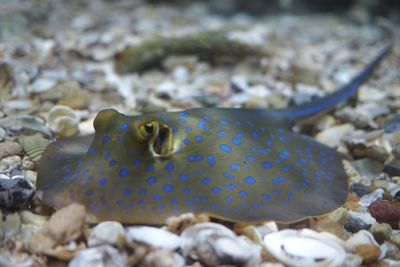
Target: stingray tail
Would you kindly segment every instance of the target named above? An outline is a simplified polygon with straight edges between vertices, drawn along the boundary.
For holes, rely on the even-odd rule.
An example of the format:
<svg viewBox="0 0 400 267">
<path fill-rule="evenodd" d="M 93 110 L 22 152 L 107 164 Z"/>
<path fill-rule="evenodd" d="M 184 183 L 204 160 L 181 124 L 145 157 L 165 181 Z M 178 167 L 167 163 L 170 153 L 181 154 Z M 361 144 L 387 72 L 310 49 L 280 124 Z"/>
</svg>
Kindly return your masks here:
<svg viewBox="0 0 400 267">
<path fill-rule="evenodd" d="M 341 102 L 351 99 L 355 95 L 361 84 L 367 80 L 378 65 L 385 56 L 389 53 L 393 46 L 393 42 L 388 43 L 376 57 L 359 73 L 347 84 L 338 90 L 333 93 L 321 98 L 311 102 L 305 104 L 279 111 L 280 115 L 292 121 L 300 121 L 307 118 L 323 113 L 327 112 Z"/>
</svg>

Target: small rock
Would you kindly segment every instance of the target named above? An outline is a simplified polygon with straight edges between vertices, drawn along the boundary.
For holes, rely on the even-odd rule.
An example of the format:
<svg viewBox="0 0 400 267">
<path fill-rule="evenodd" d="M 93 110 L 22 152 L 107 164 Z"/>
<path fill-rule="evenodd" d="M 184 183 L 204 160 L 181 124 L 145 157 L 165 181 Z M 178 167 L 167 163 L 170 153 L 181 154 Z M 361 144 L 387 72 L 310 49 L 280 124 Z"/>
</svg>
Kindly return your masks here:
<svg viewBox="0 0 400 267">
<path fill-rule="evenodd" d="M 181 267 L 185 266 L 185 262 L 184 258 L 177 253 L 167 249 L 156 249 L 158 250 L 149 251 L 151 252 L 147 253 L 144 259 L 141 263 L 140 266 L 147 267 Z"/>
<path fill-rule="evenodd" d="M 76 204 L 72 204 L 68 206 L 57 211 L 53 214 L 48 222 L 44 225 L 42 229 L 35 234 L 32 238 L 29 244 L 30 250 L 34 253 L 44 253 L 49 252 L 58 245 L 64 244 L 68 242 L 72 241 L 78 238 L 82 235 L 84 223 L 85 215 L 85 209 L 82 205 Z"/>
<path fill-rule="evenodd" d="M 48 218 L 44 216 L 32 213 L 32 212 L 25 210 L 24 211 L 20 211 L 19 213 L 21 217 L 22 223 L 27 224 L 33 225 L 41 227 L 42 226 L 47 222 Z"/>
<path fill-rule="evenodd" d="M 363 197 L 365 195 L 370 193 L 371 192 L 370 187 L 360 183 L 352 183 L 350 187 L 350 192 L 354 192 L 358 197 Z"/>
<path fill-rule="evenodd" d="M 378 188 L 373 192 L 369 194 L 365 195 L 359 200 L 359 204 L 363 207 L 368 207 L 374 202 L 383 198 L 384 194 L 384 190 L 380 188 Z"/>
<path fill-rule="evenodd" d="M 107 245 L 105 246 L 95 247 L 86 249 L 76 254 L 76 256 L 72 259 L 68 265 L 68 267 L 107 267 L 111 266 L 116 267 L 122 267 L 126 266 L 126 261 L 124 257 L 120 254 L 118 250 L 111 246 Z"/>
<path fill-rule="evenodd" d="M 381 253 L 380 248 L 376 246 L 372 245 L 359 245 L 355 250 L 356 254 L 363 258 L 363 262 L 366 264 L 369 264 L 374 262 L 377 261 Z"/>
<path fill-rule="evenodd" d="M 30 183 L 36 185 L 37 176 L 37 172 L 35 172 L 31 170 L 27 170 L 27 172 L 26 170 L 24 174 L 25 180 L 26 180 Z"/>
<path fill-rule="evenodd" d="M 124 230 L 123 226 L 119 222 L 109 221 L 105 221 L 95 226 L 92 230 L 88 239 L 88 246 L 92 247 L 102 245 L 115 245 L 119 247 L 123 246 L 125 241 L 124 238 Z"/>
<path fill-rule="evenodd" d="M 390 240 L 392 233 L 392 229 L 390 225 L 386 223 L 380 223 L 373 225 L 369 230 L 373 235 L 375 240 L 380 244 L 388 240 Z"/>
<path fill-rule="evenodd" d="M 4 118 L 0 119 L 0 125 L 5 128 L 12 131 L 23 131 L 40 132 L 46 135 L 46 136 L 50 136 L 51 134 L 50 130 L 43 124 L 43 122 L 36 118 L 32 116 L 26 115 L 20 115 L 18 116 L 8 116 Z"/>
<path fill-rule="evenodd" d="M 192 213 L 183 213 L 185 214 L 181 214 L 178 216 L 173 216 L 166 219 L 166 223 L 168 231 L 179 234 L 187 228 L 198 223 L 202 223 L 207 222 L 209 221 L 209 217 L 205 215 L 199 214 L 201 215 L 196 215 Z"/>
<path fill-rule="evenodd" d="M 35 192 L 33 187 L 25 180 L 21 178 L 17 178 L 13 179 L 0 179 L 0 207 L 7 209 L 17 209 L 25 207 L 29 202 L 32 198 Z"/>
<path fill-rule="evenodd" d="M 336 147 L 340 145 L 341 143 L 342 138 L 346 135 L 354 131 L 354 126 L 351 124 L 344 124 L 336 126 L 335 126 L 325 130 L 319 133 L 315 136 L 316 140 L 322 143 L 331 147 Z"/>
<path fill-rule="evenodd" d="M 45 78 L 41 78 L 36 80 L 28 87 L 28 92 L 33 93 L 41 93 L 47 91 L 56 85 L 57 82 L 54 80 Z"/>
<path fill-rule="evenodd" d="M 349 250 L 354 251 L 355 251 L 356 248 L 362 245 L 370 245 L 379 246 L 377 242 L 375 240 L 372 234 L 366 230 L 360 230 L 360 231 L 354 234 L 348 239 L 346 241 L 346 246 Z"/>
<path fill-rule="evenodd" d="M 21 159 L 20 156 L 11 156 L 9 157 L 3 158 L 0 162 L 1 162 L 7 165 L 9 168 L 14 169 L 18 167 L 21 163 Z"/>
<path fill-rule="evenodd" d="M 371 224 L 368 224 L 366 223 L 362 220 L 358 218 L 353 218 L 351 217 L 343 226 L 348 232 L 352 233 L 356 233 L 361 230 L 367 230 L 371 228 Z"/>
<path fill-rule="evenodd" d="M 79 132 L 79 119 L 77 115 L 70 107 L 58 105 L 51 108 L 49 112 L 48 119 L 48 124 L 50 128 L 57 136 L 62 137 L 67 137 L 75 135 Z"/>
<path fill-rule="evenodd" d="M 73 109 L 86 109 L 89 105 L 91 101 L 92 97 L 89 92 L 88 92 L 84 90 L 79 90 L 61 99 L 58 103 L 58 105 L 62 105 L 67 106 Z"/>
<path fill-rule="evenodd" d="M 1 143 L 0 144 L 0 159 L 11 156 L 18 155 L 22 153 L 22 148 L 18 143 L 14 142 L 3 142 Z"/>
<path fill-rule="evenodd" d="M 0 225 L 1 225 L 1 232 L 0 240 L 4 240 L 4 238 L 9 238 L 19 233 L 21 228 L 21 219 L 18 213 L 13 213 L 7 215 Z"/>
<path fill-rule="evenodd" d="M 172 250 L 175 250 L 180 247 L 181 243 L 181 238 L 174 234 L 164 230 L 158 228 L 145 226 L 134 226 L 126 229 L 125 233 L 125 237 L 126 241 L 131 247 L 135 247 L 135 244 L 139 243 L 147 245 L 151 247 L 160 248 L 164 248 Z"/>
<path fill-rule="evenodd" d="M 358 94 L 358 100 L 362 102 L 373 102 L 383 100 L 386 98 L 387 94 L 388 93 L 384 91 L 386 90 L 380 90 L 370 87 L 365 86 L 361 86 L 361 87 Z"/>
<path fill-rule="evenodd" d="M 400 213 L 400 206 L 394 203 L 387 200 L 378 200 L 374 202 L 367 208 L 370 212 L 372 217 L 373 217 L 380 223 L 386 223 L 390 225 L 393 229 L 399 229 Z"/>
</svg>

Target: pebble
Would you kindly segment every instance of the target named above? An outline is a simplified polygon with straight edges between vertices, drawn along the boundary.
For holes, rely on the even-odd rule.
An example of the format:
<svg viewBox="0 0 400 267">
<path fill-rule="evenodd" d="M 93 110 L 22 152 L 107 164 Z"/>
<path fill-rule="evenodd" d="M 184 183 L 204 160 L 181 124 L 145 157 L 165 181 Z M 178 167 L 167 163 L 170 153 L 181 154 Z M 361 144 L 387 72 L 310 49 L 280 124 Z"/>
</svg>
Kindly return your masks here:
<svg viewBox="0 0 400 267">
<path fill-rule="evenodd" d="M 16 155 L 20 155 L 22 152 L 22 148 L 18 143 L 14 142 L 4 142 L 0 143 L 0 159 L 4 159 L 3 158 L 12 156 Z"/>
<path fill-rule="evenodd" d="M 378 246 L 372 245 L 361 245 L 357 247 L 356 247 L 355 251 L 358 256 L 362 257 L 363 261 L 365 264 L 369 264 L 374 262 L 378 260 L 378 259 L 381 254 L 380 248 Z"/>
<path fill-rule="evenodd" d="M 33 93 L 41 93 L 49 90 L 57 84 L 58 83 L 54 80 L 45 78 L 40 78 L 36 80 L 27 88 L 28 92 Z"/>
<path fill-rule="evenodd" d="M 353 125 L 351 124 L 344 124 L 336 126 L 335 126 L 318 133 L 315 137 L 316 140 L 328 146 L 332 147 L 336 147 L 340 145 L 343 137 L 349 134 L 355 130 Z"/>
<path fill-rule="evenodd" d="M 390 225 L 386 223 L 377 223 L 379 224 L 374 224 L 369 230 L 373 235 L 375 240 L 380 244 L 390 239 L 392 235 L 392 229 Z"/>
<path fill-rule="evenodd" d="M 372 192 L 371 191 L 370 187 L 365 185 L 361 183 L 352 183 L 350 187 L 350 192 L 354 192 L 358 197 L 363 197 L 363 196 L 368 194 Z"/>
<path fill-rule="evenodd" d="M 51 131 L 55 133 L 59 137 L 67 137 L 76 135 L 79 131 L 79 119 L 77 115 L 70 107 L 58 105 L 53 107 L 50 109 L 47 122 Z"/>
<path fill-rule="evenodd" d="M 27 224 L 34 225 L 40 227 L 41 227 L 47 222 L 48 218 L 45 216 L 40 215 L 30 212 L 32 211 L 23 210 L 25 211 L 20 211 L 19 213 L 21 217 L 22 223 Z"/>
<path fill-rule="evenodd" d="M 27 206 L 30 201 L 34 195 L 35 192 L 33 187 L 25 179 L 19 178 L 12 179 L 0 179 L 0 207 L 7 209 L 19 209 Z"/>
<path fill-rule="evenodd" d="M 378 200 L 374 202 L 369 206 L 368 205 L 368 209 L 371 214 L 371 216 L 375 218 L 379 223 L 386 223 L 390 225 L 393 229 L 399 229 L 400 215 L 400 206 L 393 202 L 386 200 Z"/>
<path fill-rule="evenodd" d="M 351 217 L 343 226 L 348 232 L 352 233 L 356 233 L 361 230 L 367 230 L 371 228 L 371 224 L 368 224 L 359 218 L 355 218 Z"/>
<path fill-rule="evenodd" d="M 151 247 L 158 248 L 164 248 L 172 250 L 175 250 L 179 248 L 181 244 L 181 238 L 174 234 L 165 230 L 153 227 L 143 226 L 133 226 L 127 228 L 125 232 L 125 238 L 128 245 L 134 248 L 138 243 L 147 245 Z"/>
<path fill-rule="evenodd" d="M 368 207 L 374 202 L 383 198 L 384 194 L 384 190 L 380 188 L 378 188 L 373 192 L 369 194 L 362 196 L 358 203 L 363 207 Z"/>
<path fill-rule="evenodd" d="M 68 267 L 122 267 L 126 266 L 126 260 L 123 255 L 121 255 L 117 249 L 113 247 L 108 245 L 96 247 L 86 249 L 76 254 L 76 256 L 72 259 L 68 265 Z"/>
<path fill-rule="evenodd" d="M 35 117 L 28 115 L 20 115 L 16 116 L 8 116 L 4 118 L 0 119 L 0 125 L 5 128 L 12 131 L 20 131 L 25 130 L 33 132 L 40 132 L 46 135 L 46 136 L 50 136 L 51 134 L 49 128 L 44 125 L 42 121 Z"/>
<path fill-rule="evenodd" d="M 370 245 L 379 246 L 377 242 L 375 240 L 372 234 L 366 230 L 360 230 L 360 231 L 354 234 L 349 238 L 346 241 L 346 248 L 351 251 L 355 251 L 356 248 L 362 245 Z"/>
<path fill-rule="evenodd" d="M 11 237 L 19 233 L 21 229 L 21 218 L 18 213 L 11 213 L 13 214 L 8 214 L 2 221 L 0 225 L 1 225 L 0 237 L 0 241 L 4 241 L 3 240 Z"/>
<path fill-rule="evenodd" d="M 106 221 L 100 223 L 93 228 L 89 236 L 88 241 L 88 246 L 91 247 L 102 245 L 115 245 L 119 247 L 123 246 L 125 242 L 124 237 L 124 229 L 121 223 L 113 221 Z"/>
<path fill-rule="evenodd" d="M 144 259 L 141 263 L 140 266 L 147 267 L 181 267 L 185 266 L 185 260 L 182 256 L 177 253 L 167 249 L 156 249 L 158 250 L 149 251 L 151 252 L 147 253 Z"/>
<path fill-rule="evenodd" d="M 30 241 L 29 245 L 30 249 L 33 253 L 43 253 L 50 252 L 58 245 L 64 244 L 68 242 L 72 241 L 78 238 L 82 235 L 83 231 L 84 222 L 85 216 L 85 209 L 82 205 L 76 204 L 72 204 L 57 211 L 53 214 L 48 222 L 34 235 Z"/>
<path fill-rule="evenodd" d="M 30 183 L 34 185 L 36 185 L 37 176 L 37 172 L 31 170 L 27 170 L 24 172 L 24 176 L 25 180 L 26 180 Z"/>
</svg>

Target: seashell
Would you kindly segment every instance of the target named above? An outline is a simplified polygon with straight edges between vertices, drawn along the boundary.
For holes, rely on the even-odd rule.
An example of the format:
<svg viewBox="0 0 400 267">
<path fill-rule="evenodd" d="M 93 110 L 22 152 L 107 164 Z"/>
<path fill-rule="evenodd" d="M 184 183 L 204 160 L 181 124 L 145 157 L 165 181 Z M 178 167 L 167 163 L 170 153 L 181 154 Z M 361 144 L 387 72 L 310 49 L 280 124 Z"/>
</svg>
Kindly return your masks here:
<svg viewBox="0 0 400 267">
<path fill-rule="evenodd" d="M 332 147 L 336 147 L 340 145 L 343 138 L 345 136 L 349 134 L 354 131 L 354 126 L 351 124 L 341 124 L 343 125 L 338 125 L 330 128 L 318 133 L 315 137 L 317 141 L 318 141 L 328 146 Z"/>
<path fill-rule="evenodd" d="M 52 132 L 54 132 L 57 136 L 62 137 L 67 137 L 75 135 L 79 132 L 79 118 L 75 112 L 70 108 L 66 106 L 56 105 L 50 109 L 48 116 L 48 120 L 47 122 Z"/>
<path fill-rule="evenodd" d="M 19 137 L 19 142 L 26 153 L 33 161 L 38 161 L 44 151 L 48 146 L 51 142 L 46 139 L 44 139 L 42 135 L 39 133 L 37 133 L 33 135 L 23 135 Z"/>
<path fill-rule="evenodd" d="M 350 219 L 343 225 L 346 230 L 351 233 L 356 233 L 361 230 L 367 230 L 371 228 L 371 224 L 365 223 L 362 219 L 358 218 L 350 217 Z"/>
<path fill-rule="evenodd" d="M 234 232 L 222 225 L 214 223 L 200 223 L 193 226 L 187 228 L 181 233 L 182 243 L 181 247 L 184 256 L 190 256 L 194 259 L 197 259 L 196 254 L 191 252 L 195 251 L 196 239 L 200 233 L 205 234 L 210 234 L 217 233 L 224 236 L 233 237 L 235 236 Z"/>
<path fill-rule="evenodd" d="M 275 258 L 289 266 L 305 266 L 309 267 L 318 266 L 340 266 L 344 263 L 346 256 L 344 248 L 344 243 L 333 235 L 328 233 L 319 233 L 312 230 L 306 229 L 299 231 L 288 229 L 275 233 L 264 236 L 264 243 L 267 249 Z"/>
<path fill-rule="evenodd" d="M 375 218 L 379 223 L 386 223 L 390 224 L 393 229 L 399 229 L 400 215 L 400 206 L 398 205 L 394 202 L 386 200 L 378 200 L 374 202 L 369 206 L 368 205 L 368 209 L 371 214 L 371 216 Z"/>
<path fill-rule="evenodd" d="M 88 241 L 88 246 L 92 247 L 95 246 L 103 245 L 107 244 L 112 245 L 117 245 L 118 247 L 122 247 L 125 241 L 124 238 L 124 230 L 123 226 L 119 222 L 111 221 L 104 221 L 95 226 L 92 230 L 89 236 Z"/>
<path fill-rule="evenodd" d="M 350 209 L 349 214 L 349 216 L 352 218 L 356 218 L 361 219 L 364 223 L 373 225 L 377 223 L 376 219 L 373 217 L 367 212 L 363 212 L 351 211 Z"/>
<path fill-rule="evenodd" d="M 196 215 L 192 213 L 184 213 L 177 216 L 172 216 L 166 219 L 166 223 L 168 231 L 179 234 L 188 227 L 199 223 L 209 222 L 209 218 L 207 215 L 203 214 L 198 214 Z"/>
<path fill-rule="evenodd" d="M 183 257 L 177 253 L 167 249 L 156 249 L 158 250 L 149 251 L 151 252 L 147 253 L 144 259 L 139 266 L 148 267 L 181 267 L 185 266 L 185 261 Z"/>
<path fill-rule="evenodd" d="M 380 188 L 378 188 L 373 192 L 369 194 L 365 195 L 362 197 L 360 199 L 358 203 L 363 207 L 367 207 L 371 205 L 374 202 L 383 198 L 384 194 L 384 190 Z"/>
<path fill-rule="evenodd" d="M 144 226 L 134 226 L 126 229 L 125 233 L 125 237 L 126 241 L 131 247 L 135 247 L 136 243 L 141 243 L 150 246 L 150 247 L 163 248 L 174 250 L 178 249 L 181 245 L 181 241 L 182 241 L 180 237 L 174 234 L 159 228 Z"/>
<path fill-rule="evenodd" d="M 182 249 L 184 255 L 200 261 L 209 266 L 229 265 L 238 266 L 256 266 L 261 260 L 261 247 L 254 244 L 246 237 L 238 237 L 229 229 L 221 225 L 213 223 L 201 223 L 188 228 L 182 233 L 181 237 L 183 238 Z"/>
<path fill-rule="evenodd" d="M 395 200 L 399 200 L 400 198 L 400 185 L 397 185 L 393 187 L 390 191 L 390 193 L 393 199 Z"/>
<path fill-rule="evenodd" d="M 371 233 L 366 230 L 360 230 L 360 231 L 352 235 L 346 242 L 346 248 L 351 251 L 355 251 L 355 250 L 358 246 L 365 245 L 371 245 L 378 246 L 379 248 L 379 244 L 376 241 Z"/>
<path fill-rule="evenodd" d="M 25 207 L 33 197 L 35 192 L 33 187 L 23 178 L 17 178 L 13 179 L 0 179 L 0 207 L 8 209 L 17 209 Z"/>
<path fill-rule="evenodd" d="M 126 266 L 126 261 L 124 257 L 118 252 L 118 250 L 109 245 L 99 246 L 101 247 L 90 248 L 83 250 L 75 255 L 68 265 L 68 267 L 108 267 L 106 266 L 122 267 Z"/>
</svg>

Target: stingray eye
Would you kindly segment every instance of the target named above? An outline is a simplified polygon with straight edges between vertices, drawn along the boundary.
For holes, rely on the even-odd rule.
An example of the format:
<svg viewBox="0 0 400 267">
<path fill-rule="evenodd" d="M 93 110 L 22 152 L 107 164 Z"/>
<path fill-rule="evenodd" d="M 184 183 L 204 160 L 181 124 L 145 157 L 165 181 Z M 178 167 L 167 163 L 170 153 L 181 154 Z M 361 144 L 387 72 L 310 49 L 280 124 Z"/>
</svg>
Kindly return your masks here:
<svg viewBox="0 0 400 267">
<path fill-rule="evenodd" d="M 139 129 L 139 133 L 144 137 L 148 137 L 154 134 L 155 133 L 158 126 L 158 125 L 156 121 L 153 121 L 140 125 Z"/>
</svg>

